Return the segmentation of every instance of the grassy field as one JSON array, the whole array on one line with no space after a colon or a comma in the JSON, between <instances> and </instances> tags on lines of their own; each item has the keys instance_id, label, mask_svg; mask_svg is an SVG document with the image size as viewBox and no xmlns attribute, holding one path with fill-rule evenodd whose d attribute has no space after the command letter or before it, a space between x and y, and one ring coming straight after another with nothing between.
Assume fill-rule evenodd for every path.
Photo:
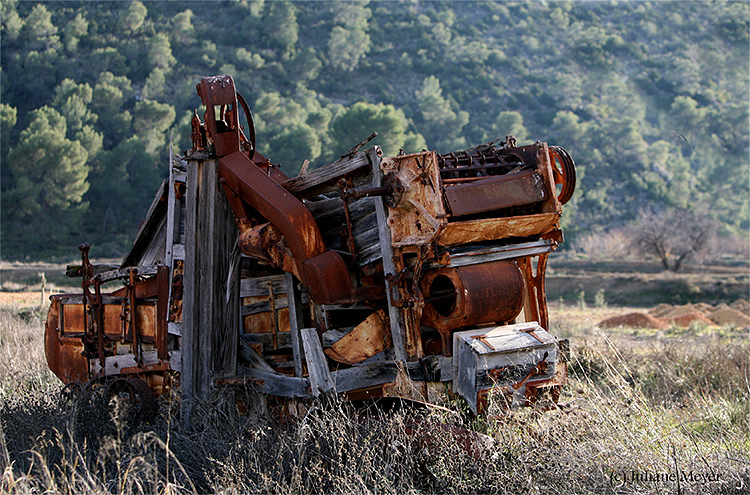
<instances>
[{"instance_id":1,"label":"grassy field","mask_svg":"<svg viewBox=\"0 0 750 495\"><path fill-rule=\"evenodd\" d=\"M64 399L59 381L48 371L44 360L39 286L17 279L15 296L5 297L0 313L0 493L152 493L237 492L308 493L315 492L410 493L748 493L750 489L750 335L748 327L696 325L659 330L624 328L603 330L596 324L606 317L648 307L662 301L654 297L639 308L615 304L616 284L596 295L607 281L600 273L617 273L617 266L595 268L552 266L551 287L557 276L586 279L563 294L550 294L552 333L571 342L571 381L562 394L560 407L546 411L529 408L507 412L496 406L486 418L471 418L460 401L445 404L455 412L439 409L367 413L335 400L298 404L305 413L279 424L266 418L234 416L227 404L206 404L193 431L182 429L174 402L164 401L160 415L153 423L136 425L120 409L110 410L95 396L85 402ZM747 269L729 273L699 274L712 286L725 280L730 287ZM461 429L470 432L471 449L453 435ZM642 272L644 281L662 274ZM731 303L737 294L733 291L723 302Z\"/></svg>"}]
</instances>

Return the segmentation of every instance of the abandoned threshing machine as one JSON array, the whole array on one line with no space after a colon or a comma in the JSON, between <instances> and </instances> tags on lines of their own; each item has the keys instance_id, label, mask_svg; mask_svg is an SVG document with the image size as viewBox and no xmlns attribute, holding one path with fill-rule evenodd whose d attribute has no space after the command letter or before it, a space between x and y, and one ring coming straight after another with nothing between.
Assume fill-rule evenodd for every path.
<instances>
[{"instance_id":1,"label":"abandoned threshing machine","mask_svg":"<svg viewBox=\"0 0 750 495\"><path fill-rule=\"evenodd\" d=\"M544 391L555 401L566 379L565 344L550 335L545 290L545 268L549 253L563 240L559 222L562 205L571 198L575 184L574 162L564 149L541 142L517 147L513 137L445 155L430 151L385 157L378 146L360 152L366 140L336 161L291 178L257 151L251 113L230 76L203 78L196 88L206 110L204 120L193 116L192 150L171 161L169 177L160 187L128 255L119 267L91 265L86 244L81 247L83 262L73 273L82 277L83 294L54 295L46 324L46 355L51 370L69 386L104 385L113 393L145 401L179 386L183 412L188 418L194 400L210 400L217 391L249 392L280 398L306 398L333 391L352 399L391 397L428 401L447 390L463 397L476 414L486 409L491 394L515 404L528 404ZM124 287L105 293L105 284L124 279ZM240 125L239 107L248 119L246 129Z\"/></svg>"}]
</instances>

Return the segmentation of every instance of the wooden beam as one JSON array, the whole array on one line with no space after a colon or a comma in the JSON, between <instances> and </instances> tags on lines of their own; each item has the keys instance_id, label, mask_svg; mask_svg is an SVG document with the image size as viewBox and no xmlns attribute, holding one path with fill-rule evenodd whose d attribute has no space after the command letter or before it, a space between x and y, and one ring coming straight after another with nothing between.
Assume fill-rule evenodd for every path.
<instances>
[{"instance_id":1,"label":"wooden beam","mask_svg":"<svg viewBox=\"0 0 750 495\"><path fill-rule=\"evenodd\" d=\"M491 247L475 248L471 250L463 250L460 252L450 253L450 266L458 267L506 259L527 257L550 252L554 249L553 242L542 239L537 241L513 244L495 247Z\"/></svg>"},{"instance_id":2,"label":"wooden beam","mask_svg":"<svg viewBox=\"0 0 750 495\"><path fill-rule=\"evenodd\" d=\"M294 194L300 194L319 186L336 181L337 179L346 175L368 167L369 162L365 153L360 152L355 154L344 156L333 162L322 166L306 174L285 181L282 185L290 192Z\"/></svg>"},{"instance_id":3,"label":"wooden beam","mask_svg":"<svg viewBox=\"0 0 750 495\"><path fill-rule=\"evenodd\" d=\"M136 268L138 277L146 277L156 275L158 270L158 265L141 265L141 266L121 268L122 269L112 270L98 274L99 279L102 283L118 279L128 278L130 273L129 274L131 268Z\"/></svg>"},{"instance_id":4,"label":"wooden beam","mask_svg":"<svg viewBox=\"0 0 750 495\"><path fill-rule=\"evenodd\" d=\"M320 394L313 392L317 389L312 385L313 377L307 378L292 377L263 369L238 366L239 375L223 377L215 381L220 385L244 386L253 388L256 392L283 397L309 398ZM341 370L329 372L331 390L340 393L394 382L398 375L400 364L392 361L358 365ZM408 362L405 367L408 377L415 381L426 381L428 377L422 364L418 362ZM443 368L450 367L450 358L444 358ZM302 334L305 335L305 331L315 329L303 329ZM313 335L316 340L318 335Z\"/></svg>"},{"instance_id":5,"label":"wooden beam","mask_svg":"<svg viewBox=\"0 0 750 495\"><path fill-rule=\"evenodd\" d=\"M239 367L240 375L223 378L216 380L217 384L221 384L250 387L259 393L292 398L311 398L310 382L309 378L292 377L255 368Z\"/></svg>"},{"instance_id":6,"label":"wooden beam","mask_svg":"<svg viewBox=\"0 0 750 495\"><path fill-rule=\"evenodd\" d=\"M289 311L289 316L291 339L295 373L295 376L302 377L303 373L302 361L301 336L301 330L304 326L304 317L302 295L292 274L286 271L287 300Z\"/></svg>"},{"instance_id":7,"label":"wooden beam","mask_svg":"<svg viewBox=\"0 0 750 495\"><path fill-rule=\"evenodd\" d=\"M244 340L240 338L239 342L240 346L240 350L242 357L252 365L252 367L264 370L271 372L274 372L273 368Z\"/></svg>"},{"instance_id":8,"label":"wooden beam","mask_svg":"<svg viewBox=\"0 0 750 495\"><path fill-rule=\"evenodd\" d=\"M100 274L105 272L119 269L119 265L97 264L92 266L92 270L94 275ZM73 278L80 278L82 275L80 271L82 265L78 264L72 264L66 266L66 276Z\"/></svg>"},{"instance_id":9,"label":"wooden beam","mask_svg":"<svg viewBox=\"0 0 750 495\"><path fill-rule=\"evenodd\" d=\"M317 397L322 393L326 393L334 389L334 385L323 349L315 328L306 328L300 330L309 375L310 385L313 396Z\"/></svg>"},{"instance_id":10,"label":"wooden beam","mask_svg":"<svg viewBox=\"0 0 750 495\"><path fill-rule=\"evenodd\" d=\"M392 304L398 295L397 285L386 281L387 287L386 293L394 353L397 361L407 361L407 356L405 346L404 322L401 310ZM382 197L375 201L381 255L383 264L384 276L395 275L396 270L393 258L394 254L390 229L387 222L386 206ZM366 153L371 163L373 179L372 187L381 187L383 174L380 165L380 158L377 147L373 147Z\"/></svg>"},{"instance_id":11,"label":"wooden beam","mask_svg":"<svg viewBox=\"0 0 750 495\"><path fill-rule=\"evenodd\" d=\"M137 234L134 242L129 252L124 259L121 266L133 266L141 263L145 253L151 245L159 242L158 235L166 227L166 222L164 217L167 209L167 205L164 197L166 193L167 182L165 179L160 185L147 213L145 219L142 223ZM165 261L161 259L157 261Z\"/></svg>"},{"instance_id":12,"label":"wooden beam","mask_svg":"<svg viewBox=\"0 0 750 495\"><path fill-rule=\"evenodd\" d=\"M287 348L291 348L291 334L288 332L279 332L275 334L271 332L264 332L260 333L245 333L240 336L240 339L250 344L263 344L264 348L275 349L274 343L275 341L279 349Z\"/></svg>"},{"instance_id":13,"label":"wooden beam","mask_svg":"<svg viewBox=\"0 0 750 495\"><path fill-rule=\"evenodd\" d=\"M184 423L189 427L193 400L208 401L210 397L213 376L224 376L236 374L239 327L239 285L237 277L233 280L229 276L232 249L236 242L237 232L232 211L229 207L217 176L218 161L214 160L189 162L186 189L185 250L184 290L183 297L182 362L181 388L183 396L182 409Z\"/></svg>"},{"instance_id":14,"label":"wooden beam","mask_svg":"<svg viewBox=\"0 0 750 495\"><path fill-rule=\"evenodd\" d=\"M240 290L240 297L267 296L269 295L268 283L271 282L273 285L273 289L274 295L285 295L287 290L284 275L272 275L270 276L265 276L242 279Z\"/></svg>"}]
</instances>

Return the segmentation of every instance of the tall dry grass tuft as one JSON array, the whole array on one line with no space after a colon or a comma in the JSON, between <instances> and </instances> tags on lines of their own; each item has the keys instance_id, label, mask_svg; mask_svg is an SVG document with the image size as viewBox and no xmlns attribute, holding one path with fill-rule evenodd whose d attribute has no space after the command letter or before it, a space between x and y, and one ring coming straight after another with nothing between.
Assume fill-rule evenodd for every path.
<instances>
[{"instance_id":1,"label":"tall dry grass tuft","mask_svg":"<svg viewBox=\"0 0 750 495\"><path fill-rule=\"evenodd\" d=\"M43 320L46 316L46 307L34 308L11 306L1 306L0 311L0 400L8 397L38 392L42 394L54 393L60 386L56 377L49 371L44 354L43 335Z\"/></svg>"},{"instance_id":2,"label":"tall dry grass tuft","mask_svg":"<svg viewBox=\"0 0 750 495\"><path fill-rule=\"evenodd\" d=\"M494 417L472 418L456 403L446 405L460 411L359 408L335 398L294 404L298 414L283 421L261 414L235 415L232 400L194 405L195 425L191 431L183 429L175 397L164 397L160 415L152 424L134 424L119 404L108 404L96 393L72 402L58 394L59 386L47 377L43 357L33 353L43 344L38 326L9 311L3 313L2 355L18 355L25 337L7 338L8 330L28 337L27 352L36 362L28 363L42 378L14 368L9 371L17 382L0 397L0 491L7 493L343 493L747 493L750 482L750 435L748 396L750 340L733 332L641 333L627 329L606 335L590 323L566 320L564 332L572 341L571 382L564 392L561 407L552 410L528 409L507 411L494 404Z\"/></svg>"}]
</instances>

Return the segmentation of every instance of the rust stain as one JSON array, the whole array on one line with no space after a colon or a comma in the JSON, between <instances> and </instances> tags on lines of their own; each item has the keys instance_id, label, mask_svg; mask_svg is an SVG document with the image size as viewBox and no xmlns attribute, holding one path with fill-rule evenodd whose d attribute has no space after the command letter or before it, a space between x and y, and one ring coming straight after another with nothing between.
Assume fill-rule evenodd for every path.
<instances>
[{"instance_id":1,"label":"rust stain","mask_svg":"<svg viewBox=\"0 0 750 495\"><path fill-rule=\"evenodd\" d=\"M560 214L556 212L511 217L484 219L449 223L444 226L436 241L442 246L454 246L471 243L495 240L512 237L527 237L545 234L559 228L559 223Z\"/></svg>"}]
</instances>

